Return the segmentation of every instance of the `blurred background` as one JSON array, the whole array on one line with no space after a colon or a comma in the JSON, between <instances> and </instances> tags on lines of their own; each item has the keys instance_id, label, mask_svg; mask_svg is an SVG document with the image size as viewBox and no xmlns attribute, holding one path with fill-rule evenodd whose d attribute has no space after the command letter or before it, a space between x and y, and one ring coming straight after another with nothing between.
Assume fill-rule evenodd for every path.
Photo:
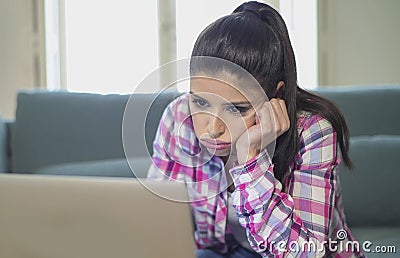
<instances>
[{"instance_id":1,"label":"blurred background","mask_svg":"<svg viewBox=\"0 0 400 258\"><path fill-rule=\"evenodd\" d=\"M173 60L188 58L197 35L210 23L216 19L231 12L244 1L230 0L157 0L135 1L123 0L0 0L0 109L3 117L13 119L15 114L17 91L26 89L66 90L76 92L115 93L131 93L146 76L161 65ZM270 0L265 2L271 5L281 13L288 26L297 61L299 85L310 89L318 87L329 86L385 84L400 84L400 50L399 15L400 1L396 0L304 0L300 1L288 0ZM156 86L145 89L146 92L154 92L158 90Z\"/></svg>"}]
</instances>

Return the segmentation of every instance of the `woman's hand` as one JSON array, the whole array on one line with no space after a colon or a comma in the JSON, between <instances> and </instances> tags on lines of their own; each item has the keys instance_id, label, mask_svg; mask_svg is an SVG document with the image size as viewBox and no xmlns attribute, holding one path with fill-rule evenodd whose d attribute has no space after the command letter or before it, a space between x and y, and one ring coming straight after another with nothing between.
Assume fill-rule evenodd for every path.
<instances>
[{"instance_id":1,"label":"woman's hand","mask_svg":"<svg viewBox=\"0 0 400 258\"><path fill-rule=\"evenodd\" d=\"M237 156L239 164L242 164L259 154L261 150L271 143L290 128L290 122L285 102L284 100L277 98L272 98L269 102L265 102L257 111L255 124L247 129L237 140L236 145Z\"/></svg>"}]
</instances>

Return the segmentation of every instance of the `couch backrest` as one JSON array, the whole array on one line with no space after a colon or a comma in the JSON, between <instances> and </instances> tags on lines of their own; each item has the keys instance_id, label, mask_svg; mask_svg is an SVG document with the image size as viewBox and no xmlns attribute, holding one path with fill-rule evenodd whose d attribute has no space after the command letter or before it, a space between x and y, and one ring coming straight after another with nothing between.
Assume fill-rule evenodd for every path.
<instances>
[{"instance_id":1,"label":"couch backrest","mask_svg":"<svg viewBox=\"0 0 400 258\"><path fill-rule=\"evenodd\" d=\"M399 117L400 105L400 85L391 85L389 86L354 86L327 88L318 88L315 92L327 98L336 103L345 116L350 132L351 136L384 134L382 135L400 135L400 121Z\"/></svg>"},{"instance_id":2,"label":"couch backrest","mask_svg":"<svg viewBox=\"0 0 400 258\"><path fill-rule=\"evenodd\" d=\"M108 95L81 93L35 91L31 92L20 92L17 99L18 103L15 121L13 128L12 147L13 152L12 165L14 172L30 172L39 168L62 163L97 160L124 158L125 156L122 144L122 121L125 108L130 95ZM172 99L172 94L165 94L156 99L156 94L135 94L131 103L137 113L138 117L152 106L147 123L151 135L148 139L153 138L163 110ZM147 150L144 141L143 121L132 126L132 134L136 135L137 146L135 156L146 156ZM148 140L150 147L152 149L152 140ZM155 98L155 103L151 104Z\"/></svg>"}]
</instances>

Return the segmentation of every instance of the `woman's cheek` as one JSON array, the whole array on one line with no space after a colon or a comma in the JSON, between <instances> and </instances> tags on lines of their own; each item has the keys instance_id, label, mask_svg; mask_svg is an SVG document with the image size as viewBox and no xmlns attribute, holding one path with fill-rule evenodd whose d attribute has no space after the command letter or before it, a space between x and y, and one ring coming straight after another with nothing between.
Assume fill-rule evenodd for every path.
<instances>
[{"instance_id":1,"label":"woman's cheek","mask_svg":"<svg viewBox=\"0 0 400 258\"><path fill-rule=\"evenodd\" d=\"M235 143L237 139L251 127L256 124L256 121L254 116L246 116L248 117L243 117L241 120L241 122L237 123L232 129L234 135Z\"/></svg>"},{"instance_id":2,"label":"woman's cheek","mask_svg":"<svg viewBox=\"0 0 400 258\"><path fill-rule=\"evenodd\" d=\"M203 119L201 114L194 114L196 115L192 115L192 120L194 128L195 133L198 139L199 138L206 132L206 122L204 118Z\"/></svg>"},{"instance_id":3,"label":"woman's cheek","mask_svg":"<svg viewBox=\"0 0 400 258\"><path fill-rule=\"evenodd\" d=\"M250 114L250 115L245 116L241 118L241 128L243 134L244 130L246 130L250 128L251 126L255 125L255 116Z\"/></svg>"},{"instance_id":4,"label":"woman's cheek","mask_svg":"<svg viewBox=\"0 0 400 258\"><path fill-rule=\"evenodd\" d=\"M255 124L255 119L253 122L251 118L242 118L244 119L240 119L240 121L236 121L236 122L231 124L230 128L229 128L232 134L233 143L234 142L236 142L239 137L249 128L253 125Z\"/></svg>"}]
</instances>

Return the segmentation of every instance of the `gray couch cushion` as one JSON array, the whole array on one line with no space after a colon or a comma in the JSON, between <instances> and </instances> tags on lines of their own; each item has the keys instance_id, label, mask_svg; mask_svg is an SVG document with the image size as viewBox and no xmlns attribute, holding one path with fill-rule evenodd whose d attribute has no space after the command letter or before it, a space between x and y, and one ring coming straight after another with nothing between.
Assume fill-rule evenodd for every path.
<instances>
[{"instance_id":1,"label":"gray couch cushion","mask_svg":"<svg viewBox=\"0 0 400 258\"><path fill-rule=\"evenodd\" d=\"M32 92L20 92L18 96L18 105L12 138L13 160L13 172L29 173L42 167L73 162L90 161L108 159L120 159L125 157L122 142L122 121L125 108L129 95L119 95L115 94L107 95L80 93L36 91ZM155 94L135 94L133 101L134 114L138 119L129 130L133 134L134 158L148 155L145 143L144 124L141 120L155 97ZM164 109L172 99L173 94L165 94L152 107L146 133L147 142L152 150L152 143L157 126Z\"/></svg>"},{"instance_id":2,"label":"gray couch cushion","mask_svg":"<svg viewBox=\"0 0 400 258\"><path fill-rule=\"evenodd\" d=\"M129 105L125 108L129 110L124 118L124 122L128 121L122 129L129 133L129 137L125 137L124 140L125 148L129 148L127 151L131 157L136 157L151 156L153 152L153 143L160 120L164 110L171 101L180 95L180 93L173 91L169 91L162 94L134 94L129 100Z\"/></svg>"},{"instance_id":3,"label":"gray couch cushion","mask_svg":"<svg viewBox=\"0 0 400 258\"><path fill-rule=\"evenodd\" d=\"M7 135L5 123L3 121L1 115L0 116L0 173L2 172L6 172L7 170Z\"/></svg>"},{"instance_id":4,"label":"gray couch cushion","mask_svg":"<svg viewBox=\"0 0 400 258\"><path fill-rule=\"evenodd\" d=\"M12 140L13 158L13 172L29 172L41 167L56 164L79 161L108 159L124 157L121 140L121 125L123 110L128 99L127 95L102 95L81 93L77 94L64 92L22 92L18 94L18 104Z\"/></svg>"},{"instance_id":5,"label":"gray couch cushion","mask_svg":"<svg viewBox=\"0 0 400 258\"><path fill-rule=\"evenodd\" d=\"M367 86L357 87L357 86L341 88L320 88L316 90L317 93L327 98L336 103L343 113L347 122L352 136L381 134L398 135L400 134L400 120L394 118L398 117L398 110L400 110L400 85L396 85L392 86Z\"/></svg>"},{"instance_id":6,"label":"gray couch cushion","mask_svg":"<svg viewBox=\"0 0 400 258\"><path fill-rule=\"evenodd\" d=\"M365 136L351 137L350 156L355 165L354 171L347 171L342 164L340 171L340 178L343 194L343 200L348 222L350 226L400 226L400 207L398 204L398 182L400 182L400 175L398 165L400 149L400 136L374 136L372 137Z\"/></svg>"},{"instance_id":7,"label":"gray couch cushion","mask_svg":"<svg viewBox=\"0 0 400 258\"><path fill-rule=\"evenodd\" d=\"M132 171L126 159L118 159L106 160L92 161L69 163L60 164L42 168L33 171L33 174L63 175L78 176L89 176L112 177L134 177L145 178L151 161L149 158L138 158L133 161L133 170L135 174Z\"/></svg>"}]
</instances>

